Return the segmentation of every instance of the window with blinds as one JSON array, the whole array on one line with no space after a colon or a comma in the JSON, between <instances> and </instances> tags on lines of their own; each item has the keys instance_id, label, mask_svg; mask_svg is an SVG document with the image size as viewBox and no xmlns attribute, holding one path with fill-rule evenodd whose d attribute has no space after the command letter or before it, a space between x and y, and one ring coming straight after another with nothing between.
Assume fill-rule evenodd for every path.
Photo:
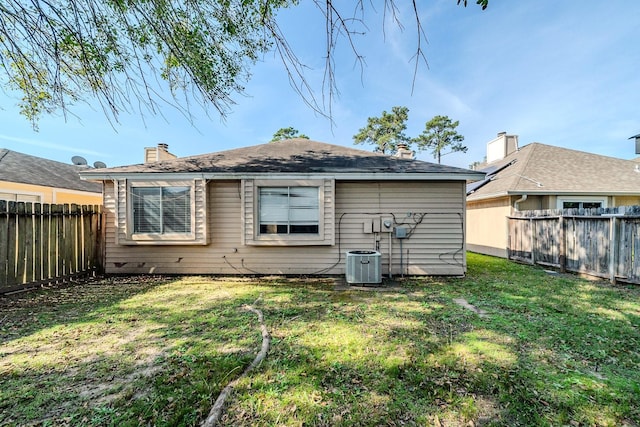
<instances>
[{"instance_id":1,"label":"window with blinds","mask_svg":"<svg viewBox=\"0 0 640 427\"><path fill-rule=\"evenodd\" d=\"M191 187L182 186L168 187L131 187L133 214L133 233L148 234L158 234L191 233Z\"/></svg>"},{"instance_id":2,"label":"window with blinds","mask_svg":"<svg viewBox=\"0 0 640 427\"><path fill-rule=\"evenodd\" d=\"M319 234L319 187L259 187L259 234Z\"/></svg>"}]
</instances>

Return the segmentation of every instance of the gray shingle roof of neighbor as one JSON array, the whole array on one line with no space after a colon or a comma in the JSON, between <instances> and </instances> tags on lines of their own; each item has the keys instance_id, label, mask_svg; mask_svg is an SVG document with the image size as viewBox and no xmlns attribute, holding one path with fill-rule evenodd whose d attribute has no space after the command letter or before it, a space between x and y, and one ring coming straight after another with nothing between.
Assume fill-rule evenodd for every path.
<instances>
[{"instance_id":1,"label":"gray shingle roof of neighbor","mask_svg":"<svg viewBox=\"0 0 640 427\"><path fill-rule=\"evenodd\" d=\"M0 181L4 181L27 184L38 185L55 188L60 188L72 190L99 193L103 192L100 184L93 183L81 180L78 172L83 169L78 166L64 163L29 155L6 149L0 149Z\"/></svg>"},{"instance_id":2,"label":"gray shingle roof of neighbor","mask_svg":"<svg viewBox=\"0 0 640 427\"><path fill-rule=\"evenodd\" d=\"M383 154L303 139L291 139L281 141L200 155L144 164L84 171L82 175L88 179L109 175L137 173L187 173L226 174L265 174L346 173L351 174L370 173L437 174L460 175L461 179L467 179L471 176L481 180L484 174L460 168L410 159L403 159Z\"/></svg>"},{"instance_id":3,"label":"gray shingle roof of neighbor","mask_svg":"<svg viewBox=\"0 0 640 427\"><path fill-rule=\"evenodd\" d=\"M511 194L570 194L635 195L640 194L640 172L636 162L538 143L531 143L501 160L488 165L486 172L488 172L485 182L467 185L468 201L477 200Z\"/></svg>"}]
</instances>

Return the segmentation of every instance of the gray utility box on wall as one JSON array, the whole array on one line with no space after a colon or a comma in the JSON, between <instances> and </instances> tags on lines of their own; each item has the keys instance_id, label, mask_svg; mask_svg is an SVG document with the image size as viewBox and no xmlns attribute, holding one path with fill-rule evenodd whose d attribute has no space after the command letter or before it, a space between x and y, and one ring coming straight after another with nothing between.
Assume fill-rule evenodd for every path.
<instances>
[{"instance_id":1,"label":"gray utility box on wall","mask_svg":"<svg viewBox=\"0 0 640 427\"><path fill-rule=\"evenodd\" d=\"M378 284L382 282L381 267L381 253L376 251L355 250L346 252L346 279L347 283L370 284Z\"/></svg>"}]
</instances>

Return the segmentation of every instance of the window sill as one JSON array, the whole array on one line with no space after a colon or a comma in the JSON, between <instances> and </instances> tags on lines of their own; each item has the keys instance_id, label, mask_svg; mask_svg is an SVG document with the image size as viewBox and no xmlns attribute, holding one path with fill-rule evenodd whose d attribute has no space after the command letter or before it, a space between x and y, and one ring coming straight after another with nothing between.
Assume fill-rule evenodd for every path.
<instances>
[{"instance_id":1,"label":"window sill","mask_svg":"<svg viewBox=\"0 0 640 427\"><path fill-rule=\"evenodd\" d=\"M185 234L179 234L165 234L161 235L147 234L134 234L127 237L129 238L119 243L126 245L206 245L206 241L201 239L197 239L193 233Z\"/></svg>"},{"instance_id":2,"label":"window sill","mask_svg":"<svg viewBox=\"0 0 640 427\"><path fill-rule=\"evenodd\" d=\"M251 240L247 241L247 245L256 246L328 246L332 244L332 242L324 239L317 235L305 235L301 234L294 237L289 235L285 236L258 236Z\"/></svg>"}]
</instances>

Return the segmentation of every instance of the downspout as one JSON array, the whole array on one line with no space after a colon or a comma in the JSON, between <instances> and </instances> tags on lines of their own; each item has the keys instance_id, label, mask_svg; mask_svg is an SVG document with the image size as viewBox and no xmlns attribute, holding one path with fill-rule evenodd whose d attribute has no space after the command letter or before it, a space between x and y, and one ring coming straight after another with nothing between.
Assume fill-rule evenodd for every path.
<instances>
[{"instance_id":1,"label":"downspout","mask_svg":"<svg viewBox=\"0 0 640 427\"><path fill-rule=\"evenodd\" d=\"M514 202L513 207L515 211L519 211L519 204L527 200L528 196L527 194L523 194L522 197Z\"/></svg>"}]
</instances>

